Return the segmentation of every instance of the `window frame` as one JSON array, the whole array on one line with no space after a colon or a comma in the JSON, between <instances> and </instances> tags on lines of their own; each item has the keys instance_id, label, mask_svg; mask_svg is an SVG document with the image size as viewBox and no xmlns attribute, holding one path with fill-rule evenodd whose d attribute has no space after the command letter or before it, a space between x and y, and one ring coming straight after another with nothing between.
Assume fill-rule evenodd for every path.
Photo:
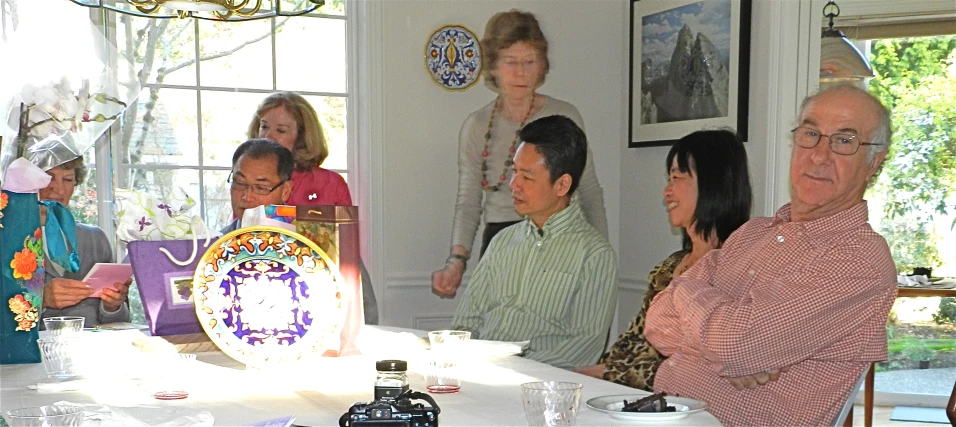
<instances>
[{"instance_id":1,"label":"window frame","mask_svg":"<svg viewBox=\"0 0 956 427\"><path fill-rule=\"evenodd\" d=\"M258 94L265 96L279 90L294 90L305 97L336 97L345 100L343 117L346 121L345 142L347 165L345 169L328 168L335 172L349 175L348 185L352 194L362 193L359 189L362 174L360 172L361 162L357 161L358 144L352 119L359 113L353 111L355 97L351 80L355 77L352 71L354 39L350 35L357 18L352 14L350 1L345 1L343 14L312 13L293 17L268 17L271 29L270 33L272 84L271 90L243 87L228 87L202 84L201 73L202 61L196 61L196 85L157 83L145 83L140 90L159 89L173 89L194 91L197 101L196 115L197 160L195 165L151 164L119 164L116 152L119 148L118 140L120 121L116 122L94 145L92 163L88 152L88 166L100 172L108 169L108 173L97 173L95 179L97 194L97 225L106 232L117 256L125 254L125 247L116 241L112 212L112 205L117 175L134 170L152 171L159 170L194 170L198 172L199 194L194 197L199 203L199 215L208 223L205 178L205 171L229 171L230 167L205 164L202 139L202 92ZM344 21L345 41L345 92L333 92L298 90L294 88L279 88L277 84L276 37L278 19L327 19ZM102 31L111 42L116 43L115 12L106 9L90 8L90 22ZM199 19L185 18L193 21L193 51L198 59L200 55ZM353 203L359 202L353 195ZM99 165L110 165L106 169Z\"/></svg>"}]
</instances>

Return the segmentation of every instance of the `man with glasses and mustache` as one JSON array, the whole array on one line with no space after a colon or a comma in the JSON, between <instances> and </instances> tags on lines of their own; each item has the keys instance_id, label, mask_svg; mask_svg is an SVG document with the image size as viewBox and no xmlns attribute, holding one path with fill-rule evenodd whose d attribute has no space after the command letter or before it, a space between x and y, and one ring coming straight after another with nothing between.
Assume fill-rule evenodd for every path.
<instances>
[{"instance_id":1,"label":"man with glasses and mustache","mask_svg":"<svg viewBox=\"0 0 956 427\"><path fill-rule=\"evenodd\" d=\"M654 299L647 314L645 337L666 357L656 374L655 391L708 401L712 413L725 425L832 425L869 364L887 359L886 320L896 295L896 270L886 241L868 225L868 208L863 196L868 183L875 177L890 145L890 114L880 101L862 89L846 85L827 88L803 101L793 140L790 170L791 202L779 209L774 217L753 218L732 234L720 249L713 250Z\"/></svg>"},{"instance_id":2,"label":"man with glasses and mustache","mask_svg":"<svg viewBox=\"0 0 956 427\"><path fill-rule=\"evenodd\" d=\"M239 229L244 210L263 205L281 205L287 200L292 191L293 185L291 177L294 166L293 154L280 144L266 139L251 139L241 144L234 153L232 163L232 171L229 178L232 210L236 219L220 231L224 234Z\"/></svg>"}]
</instances>

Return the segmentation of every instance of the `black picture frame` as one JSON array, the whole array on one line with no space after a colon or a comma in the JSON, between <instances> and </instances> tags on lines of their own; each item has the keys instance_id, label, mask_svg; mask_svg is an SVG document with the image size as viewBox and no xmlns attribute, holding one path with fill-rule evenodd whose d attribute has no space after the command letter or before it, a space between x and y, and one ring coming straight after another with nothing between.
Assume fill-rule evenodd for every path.
<instances>
[{"instance_id":1,"label":"black picture frame","mask_svg":"<svg viewBox=\"0 0 956 427\"><path fill-rule=\"evenodd\" d=\"M694 131L706 128L727 127L735 129L742 140L746 141L748 124L751 19L752 0L631 0L630 33L629 123L628 144L630 148L672 145L678 139ZM719 58L723 68L710 66ZM672 67L671 62L678 57L682 62ZM690 39L683 30L689 29ZM681 29L673 30L678 22Z\"/></svg>"}]
</instances>

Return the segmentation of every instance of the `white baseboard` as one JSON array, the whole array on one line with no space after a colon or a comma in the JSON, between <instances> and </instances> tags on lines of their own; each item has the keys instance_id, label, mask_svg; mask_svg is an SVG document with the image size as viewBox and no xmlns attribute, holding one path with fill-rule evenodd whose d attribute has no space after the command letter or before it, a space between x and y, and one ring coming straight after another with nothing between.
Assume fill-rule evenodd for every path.
<instances>
[{"instance_id":1,"label":"white baseboard","mask_svg":"<svg viewBox=\"0 0 956 427\"><path fill-rule=\"evenodd\" d=\"M647 280L643 278L625 277L619 277L619 289L624 290L638 291L642 292L646 291L647 287Z\"/></svg>"},{"instance_id":2,"label":"white baseboard","mask_svg":"<svg viewBox=\"0 0 956 427\"><path fill-rule=\"evenodd\" d=\"M448 329L451 327L451 322L453 318L453 314L433 314L431 315L421 315L411 316L413 328L415 329L428 331Z\"/></svg>"},{"instance_id":3,"label":"white baseboard","mask_svg":"<svg viewBox=\"0 0 956 427\"><path fill-rule=\"evenodd\" d=\"M431 272L425 273L400 273L387 276L386 281L386 287L391 288L431 288ZM647 288L647 279L641 278L619 277L619 289L639 291L644 292ZM463 282L467 283L470 278L470 272L464 275Z\"/></svg>"}]
</instances>

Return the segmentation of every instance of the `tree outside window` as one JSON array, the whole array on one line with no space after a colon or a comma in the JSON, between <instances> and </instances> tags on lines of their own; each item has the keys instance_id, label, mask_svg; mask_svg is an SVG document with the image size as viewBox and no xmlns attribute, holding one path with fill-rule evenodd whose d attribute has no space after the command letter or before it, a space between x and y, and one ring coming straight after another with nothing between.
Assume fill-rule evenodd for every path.
<instances>
[{"instance_id":1,"label":"tree outside window","mask_svg":"<svg viewBox=\"0 0 956 427\"><path fill-rule=\"evenodd\" d=\"M880 175L865 196L870 202L870 219L875 230L887 239L899 274L911 274L916 266L933 268L933 276L956 276L956 34L943 36L871 40L870 60L877 75L869 84L869 90L891 109L894 128L894 138ZM887 326L889 359L877 365L877 391L924 394L928 391L908 388L911 381L900 380L906 372L885 372L956 367L956 306L950 298L899 298L895 304Z\"/></svg>"}]
</instances>

